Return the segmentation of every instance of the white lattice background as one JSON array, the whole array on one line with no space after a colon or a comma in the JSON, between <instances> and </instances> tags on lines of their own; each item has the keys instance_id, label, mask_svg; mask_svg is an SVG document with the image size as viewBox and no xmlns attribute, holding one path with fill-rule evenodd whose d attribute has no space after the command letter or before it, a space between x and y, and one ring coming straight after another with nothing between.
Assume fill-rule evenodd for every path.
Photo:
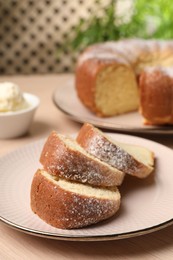
<instances>
[{"instance_id":1,"label":"white lattice background","mask_svg":"<svg viewBox=\"0 0 173 260\"><path fill-rule=\"evenodd\" d=\"M35 0L0 0L0 74L19 74L42 73L54 73L73 70L75 62L75 55L72 53L63 52L63 55L59 56L58 51L63 45L63 43L67 36L78 22L80 18L88 18L91 12L97 11L97 1L91 0ZM105 4L106 0L102 2Z\"/></svg>"}]
</instances>

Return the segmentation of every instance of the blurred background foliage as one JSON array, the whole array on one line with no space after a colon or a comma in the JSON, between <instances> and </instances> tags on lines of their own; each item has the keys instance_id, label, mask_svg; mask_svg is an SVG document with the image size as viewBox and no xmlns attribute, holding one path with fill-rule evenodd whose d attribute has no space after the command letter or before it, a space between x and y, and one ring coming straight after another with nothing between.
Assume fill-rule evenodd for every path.
<instances>
[{"instance_id":1,"label":"blurred background foliage","mask_svg":"<svg viewBox=\"0 0 173 260\"><path fill-rule=\"evenodd\" d=\"M101 5L101 0L97 0L98 8L98 13L91 13L90 18L86 20L84 19L80 19L79 23L74 29L71 36L70 34L67 39L63 46L72 51L78 50L83 50L85 47L94 43L107 41L116 40L124 38L133 38L135 37L148 39L152 38L161 39L173 39L173 0L129 0L131 3L130 7L122 14L117 14L117 6L118 2L123 2L123 0L120 1L116 0L110 0L109 4L103 8L103 5Z\"/></svg>"}]
</instances>

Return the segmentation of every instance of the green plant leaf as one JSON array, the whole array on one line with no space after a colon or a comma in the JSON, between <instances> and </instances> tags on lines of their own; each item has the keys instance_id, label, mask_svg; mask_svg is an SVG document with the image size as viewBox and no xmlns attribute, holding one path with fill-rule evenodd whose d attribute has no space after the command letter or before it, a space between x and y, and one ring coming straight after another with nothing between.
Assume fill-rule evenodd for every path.
<instances>
[{"instance_id":1,"label":"green plant leaf","mask_svg":"<svg viewBox=\"0 0 173 260\"><path fill-rule=\"evenodd\" d=\"M76 27L72 37L71 38L71 34L65 43L63 44L64 48L72 51L75 50L81 50L90 45L99 42L109 41L124 38L138 37L147 39L151 38L162 39L173 39L173 0L152 0L148 1L144 0L133 0L133 13L131 9L128 13L132 12L131 18L128 22L124 22L125 15L121 17L117 17L116 13L117 1L111 0L109 4L103 10L101 3L104 0L98 0L97 3L99 12L101 10L103 14L101 17L91 13L91 17L87 20L81 19Z\"/></svg>"}]
</instances>

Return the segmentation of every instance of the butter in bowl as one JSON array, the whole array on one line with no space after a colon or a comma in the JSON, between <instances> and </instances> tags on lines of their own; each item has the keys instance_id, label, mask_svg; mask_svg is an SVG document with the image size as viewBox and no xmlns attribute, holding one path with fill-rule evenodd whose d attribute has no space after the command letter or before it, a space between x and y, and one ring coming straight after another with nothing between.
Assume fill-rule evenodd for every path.
<instances>
[{"instance_id":1,"label":"butter in bowl","mask_svg":"<svg viewBox=\"0 0 173 260\"><path fill-rule=\"evenodd\" d=\"M22 92L18 85L15 84L11 82L2 82L4 83L0 83L0 138L3 139L15 138L23 135L27 133L30 127L35 113L38 107L40 102L38 97L32 94L24 92Z\"/></svg>"}]
</instances>

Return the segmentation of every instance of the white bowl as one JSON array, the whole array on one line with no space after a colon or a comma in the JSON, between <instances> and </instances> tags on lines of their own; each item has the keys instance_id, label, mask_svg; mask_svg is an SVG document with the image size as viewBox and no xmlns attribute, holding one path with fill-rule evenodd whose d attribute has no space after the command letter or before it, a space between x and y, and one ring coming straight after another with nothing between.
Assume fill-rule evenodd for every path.
<instances>
[{"instance_id":1,"label":"white bowl","mask_svg":"<svg viewBox=\"0 0 173 260\"><path fill-rule=\"evenodd\" d=\"M3 139L15 138L23 135L28 132L29 129L33 119L35 112L39 105L40 101L38 97L32 94L26 93L23 94L23 95L25 99L30 105L28 108L17 111L11 112L1 112L0 115L0 138Z\"/></svg>"}]
</instances>

